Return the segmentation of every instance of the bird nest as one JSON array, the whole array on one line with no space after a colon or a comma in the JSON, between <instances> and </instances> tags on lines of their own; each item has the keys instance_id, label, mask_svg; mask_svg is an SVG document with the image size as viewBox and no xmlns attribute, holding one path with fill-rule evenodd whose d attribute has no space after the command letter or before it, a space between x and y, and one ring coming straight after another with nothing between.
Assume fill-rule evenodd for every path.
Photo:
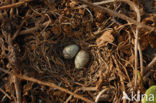
<instances>
[{"instance_id":1,"label":"bird nest","mask_svg":"<svg viewBox=\"0 0 156 103\"><path fill-rule=\"evenodd\" d=\"M1 72L0 85L0 100L5 103L6 102L16 101L18 103L37 103L64 102L66 103L97 102L103 101L108 102L118 103L123 101L124 103L127 101L121 97L123 97L123 91L127 93L127 95L131 95L132 92L137 93L139 90L143 94L148 87L156 83L156 72L153 67L155 66L155 42L156 38L155 34L156 28L155 30L156 23L154 14L146 14L143 9L144 4L139 4L139 1L133 2L129 2L125 0L98 2L94 3L97 0L92 0L93 3L84 1L68 0L57 1L53 0L27 0L15 2L14 0L10 0L10 3L4 0L1 4L0 11L1 28L0 35L0 68ZM65 59L62 52L65 47L71 44L76 44L83 50L87 51L89 54L89 63L84 67L80 69L76 69L74 63L74 59ZM140 6L140 9L135 9L136 5ZM140 16L142 18L142 22L138 21ZM149 56L149 52L153 54Z\"/></svg>"}]
</instances>

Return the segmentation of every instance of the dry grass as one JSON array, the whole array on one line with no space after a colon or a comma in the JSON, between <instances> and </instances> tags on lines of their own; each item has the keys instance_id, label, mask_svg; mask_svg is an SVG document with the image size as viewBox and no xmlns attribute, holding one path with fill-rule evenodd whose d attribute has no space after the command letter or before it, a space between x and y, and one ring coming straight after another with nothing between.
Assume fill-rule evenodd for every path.
<instances>
[{"instance_id":1,"label":"dry grass","mask_svg":"<svg viewBox=\"0 0 156 103\"><path fill-rule=\"evenodd\" d=\"M127 102L127 100L122 100L123 92L124 90L129 96L133 90L134 93L140 92L144 93L146 89L152 85L155 85L156 80L155 61L156 50L155 49L156 37L155 33L156 29L156 15L151 13L144 12L144 4L136 0L129 1L125 0L113 0L109 1L93 0L63 0L51 2L48 0L23 0L25 1L17 0L2 0L0 10L0 79L0 101L6 103L10 103L13 101L17 103L64 103L81 103L85 102L92 103L102 101L113 103ZM77 70L74 66L74 60L67 60L63 58L62 51L65 46L73 43L79 45L81 49L88 51L90 55L89 64L84 68ZM153 56L149 56L151 52Z\"/></svg>"}]
</instances>

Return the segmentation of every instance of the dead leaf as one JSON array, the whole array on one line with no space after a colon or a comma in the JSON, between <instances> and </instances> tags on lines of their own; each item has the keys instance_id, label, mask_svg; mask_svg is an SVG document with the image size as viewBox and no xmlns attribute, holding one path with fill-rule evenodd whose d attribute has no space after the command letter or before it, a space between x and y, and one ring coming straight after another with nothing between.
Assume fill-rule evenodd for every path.
<instances>
[{"instance_id":1,"label":"dead leaf","mask_svg":"<svg viewBox=\"0 0 156 103\"><path fill-rule=\"evenodd\" d=\"M113 30L108 30L104 32L100 37L96 39L96 43L98 47L106 46L108 43L112 43L114 41L114 37L112 35Z\"/></svg>"}]
</instances>

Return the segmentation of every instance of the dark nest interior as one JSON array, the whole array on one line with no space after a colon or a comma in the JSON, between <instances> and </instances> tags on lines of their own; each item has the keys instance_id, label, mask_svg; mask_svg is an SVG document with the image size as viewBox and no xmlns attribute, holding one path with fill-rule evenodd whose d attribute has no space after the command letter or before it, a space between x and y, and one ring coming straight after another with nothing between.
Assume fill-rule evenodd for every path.
<instances>
[{"instance_id":1,"label":"dark nest interior","mask_svg":"<svg viewBox=\"0 0 156 103\"><path fill-rule=\"evenodd\" d=\"M144 94L149 87L156 84L156 5L147 0L67 0L1 0L0 3L0 102L3 103L87 103L129 103L129 101L123 98L124 92L131 98L132 93L137 94L139 91L139 95ZM75 44L79 46L81 50L86 50L89 54L89 60L87 65L80 69L75 68L74 61L75 58L71 59L65 59L62 52L65 46ZM133 103L138 101L131 101Z\"/></svg>"}]
</instances>

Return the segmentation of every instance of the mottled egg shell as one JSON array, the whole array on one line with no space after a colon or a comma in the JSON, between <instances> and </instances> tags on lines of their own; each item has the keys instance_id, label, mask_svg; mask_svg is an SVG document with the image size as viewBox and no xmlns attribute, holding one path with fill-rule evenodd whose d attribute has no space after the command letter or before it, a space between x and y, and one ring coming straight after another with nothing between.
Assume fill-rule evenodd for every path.
<instances>
[{"instance_id":1,"label":"mottled egg shell","mask_svg":"<svg viewBox=\"0 0 156 103\"><path fill-rule=\"evenodd\" d=\"M75 68L79 69L85 67L87 64L89 60L89 55L86 51L82 50L81 51L80 50L76 56L75 61Z\"/></svg>"},{"instance_id":2,"label":"mottled egg shell","mask_svg":"<svg viewBox=\"0 0 156 103\"><path fill-rule=\"evenodd\" d=\"M63 49L63 55L65 59L71 59L76 55L79 50L79 48L76 44L72 44L67 46Z\"/></svg>"}]
</instances>

